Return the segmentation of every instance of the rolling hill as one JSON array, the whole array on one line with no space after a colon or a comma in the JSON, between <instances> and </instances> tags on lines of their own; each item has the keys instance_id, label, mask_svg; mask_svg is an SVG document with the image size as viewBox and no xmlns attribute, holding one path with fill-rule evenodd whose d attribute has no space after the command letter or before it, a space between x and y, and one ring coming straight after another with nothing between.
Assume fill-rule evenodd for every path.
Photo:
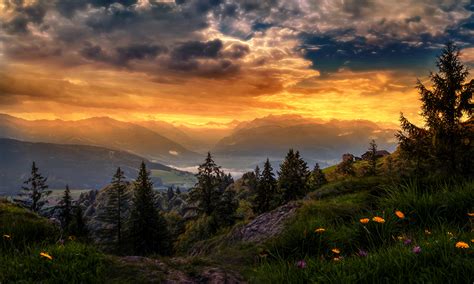
<instances>
[{"instance_id":1,"label":"rolling hill","mask_svg":"<svg viewBox=\"0 0 474 284\"><path fill-rule=\"evenodd\" d=\"M161 164L151 162L139 156L123 151L113 150L94 146L23 142L17 140L0 138L0 195L11 194L16 194L21 187L22 183L29 175L32 161L36 162L42 174L48 177L49 188L63 188L67 183L72 188L100 189L109 183L117 167L120 166L128 179L135 177L139 166L142 160L146 161L147 166L152 172L152 176L155 186L159 186L163 184L172 184L186 187L180 180L184 183L191 183L194 177L190 173L179 171Z\"/></svg>"}]
</instances>

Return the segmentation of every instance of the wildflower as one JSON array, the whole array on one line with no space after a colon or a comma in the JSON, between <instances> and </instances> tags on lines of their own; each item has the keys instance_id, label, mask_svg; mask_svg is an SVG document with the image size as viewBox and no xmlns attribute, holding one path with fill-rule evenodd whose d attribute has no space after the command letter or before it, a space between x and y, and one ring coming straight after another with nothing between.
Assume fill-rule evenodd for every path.
<instances>
[{"instance_id":1,"label":"wildflower","mask_svg":"<svg viewBox=\"0 0 474 284\"><path fill-rule=\"evenodd\" d=\"M72 235L68 237L68 240L73 241L77 240L75 239L77 238L73 235Z\"/></svg>"},{"instance_id":2,"label":"wildflower","mask_svg":"<svg viewBox=\"0 0 474 284\"><path fill-rule=\"evenodd\" d=\"M296 266L301 269L302 269L306 268L307 264L305 261L306 260L299 260L298 262L297 260Z\"/></svg>"},{"instance_id":3,"label":"wildflower","mask_svg":"<svg viewBox=\"0 0 474 284\"><path fill-rule=\"evenodd\" d=\"M406 238L403 236L399 236L396 238L400 241L404 240Z\"/></svg>"},{"instance_id":4,"label":"wildflower","mask_svg":"<svg viewBox=\"0 0 474 284\"><path fill-rule=\"evenodd\" d=\"M360 218L360 223L365 224L369 223L370 219L368 218L362 218L361 220Z\"/></svg>"},{"instance_id":5,"label":"wildflower","mask_svg":"<svg viewBox=\"0 0 474 284\"><path fill-rule=\"evenodd\" d=\"M474 239L471 239L471 242L474 243Z\"/></svg>"},{"instance_id":6,"label":"wildflower","mask_svg":"<svg viewBox=\"0 0 474 284\"><path fill-rule=\"evenodd\" d=\"M384 219L381 217L375 216L377 217L373 217L372 219L374 222L381 223L385 223L385 219Z\"/></svg>"},{"instance_id":7,"label":"wildflower","mask_svg":"<svg viewBox=\"0 0 474 284\"><path fill-rule=\"evenodd\" d=\"M421 247L419 246L415 246L414 248L413 246L412 252L416 254L422 253L421 252Z\"/></svg>"},{"instance_id":8,"label":"wildflower","mask_svg":"<svg viewBox=\"0 0 474 284\"><path fill-rule=\"evenodd\" d=\"M326 229L322 228L319 228L315 229L315 232L318 233L322 233L326 231Z\"/></svg>"},{"instance_id":9,"label":"wildflower","mask_svg":"<svg viewBox=\"0 0 474 284\"><path fill-rule=\"evenodd\" d=\"M368 256L368 252L364 250L359 249L358 254L358 256L362 257L366 257Z\"/></svg>"},{"instance_id":10,"label":"wildflower","mask_svg":"<svg viewBox=\"0 0 474 284\"><path fill-rule=\"evenodd\" d=\"M340 250L338 248L334 248L330 250L332 251L332 252L336 254L340 254Z\"/></svg>"},{"instance_id":11,"label":"wildflower","mask_svg":"<svg viewBox=\"0 0 474 284\"><path fill-rule=\"evenodd\" d=\"M470 212L472 213L468 213L466 214L470 217L474 217L474 212Z\"/></svg>"},{"instance_id":12,"label":"wildflower","mask_svg":"<svg viewBox=\"0 0 474 284\"><path fill-rule=\"evenodd\" d=\"M42 252L41 251L40 256L48 259L51 260L54 258L46 252Z\"/></svg>"},{"instance_id":13,"label":"wildflower","mask_svg":"<svg viewBox=\"0 0 474 284\"><path fill-rule=\"evenodd\" d=\"M453 233L449 232L447 232L447 235L451 238L455 237L454 236Z\"/></svg>"},{"instance_id":14,"label":"wildflower","mask_svg":"<svg viewBox=\"0 0 474 284\"><path fill-rule=\"evenodd\" d=\"M339 257L335 257L334 256L333 261L336 261L337 262L342 260L344 258L341 256L337 256Z\"/></svg>"},{"instance_id":15,"label":"wildflower","mask_svg":"<svg viewBox=\"0 0 474 284\"><path fill-rule=\"evenodd\" d=\"M3 237L5 240L10 240L11 238L11 236L6 234L4 234Z\"/></svg>"},{"instance_id":16,"label":"wildflower","mask_svg":"<svg viewBox=\"0 0 474 284\"><path fill-rule=\"evenodd\" d=\"M430 231L427 229L424 230L424 231L426 235L431 235L431 231Z\"/></svg>"},{"instance_id":17,"label":"wildflower","mask_svg":"<svg viewBox=\"0 0 474 284\"><path fill-rule=\"evenodd\" d=\"M59 241L58 239L58 244L60 245L64 245L64 239L60 239Z\"/></svg>"},{"instance_id":18,"label":"wildflower","mask_svg":"<svg viewBox=\"0 0 474 284\"><path fill-rule=\"evenodd\" d=\"M396 216L401 219L404 219L405 218L405 214L402 212L398 210L396 211L395 212Z\"/></svg>"},{"instance_id":19,"label":"wildflower","mask_svg":"<svg viewBox=\"0 0 474 284\"><path fill-rule=\"evenodd\" d=\"M406 239L404 242L405 245L410 245L412 242L412 240L410 239Z\"/></svg>"},{"instance_id":20,"label":"wildflower","mask_svg":"<svg viewBox=\"0 0 474 284\"><path fill-rule=\"evenodd\" d=\"M455 247L457 248L468 249L469 247L469 245L465 242L460 241L456 243Z\"/></svg>"}]
</instances>

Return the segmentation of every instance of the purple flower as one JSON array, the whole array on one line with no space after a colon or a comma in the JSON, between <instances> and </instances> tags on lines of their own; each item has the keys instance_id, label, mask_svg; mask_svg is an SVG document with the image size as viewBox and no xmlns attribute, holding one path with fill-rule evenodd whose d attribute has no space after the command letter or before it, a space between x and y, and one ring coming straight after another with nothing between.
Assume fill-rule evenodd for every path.
<instances>
[{"instance_id":1,"label":"purple flower","mask_svg":"<svg viewBox=\"0 0 474 284\"><path fill-rule=\"evenodd\" d=\"M364 250L359 249L358 255L361 257L367 257L368 256L368 252Z\"/></svg>"},{"instance_id":2,"label":"purple flower","mask_svg":"<svg viewBox=\"0 0 474 284\"><path fill-rule=\"evenodd\" d=\"M410 239L406 239L404 242L405 245L410 245L412 242L412 240Z\"/></svg>"},{"instance_id":3,"label":"purple flower","mask_svg":"<svg viewBox=\"0 0 474 284\"><path fill-rule=\"evenodd\" d=\"M306 260L299 260L296 264L297 267L301 269L302 269L306 268L306 264L307 265L305 261Z\"/></svg>"},{"instance_id":4,"label":"purple flower","mask_svg":"<svg viewBox=\"0 0 474 284\"><path fill-rule=\"evenodd\" d=\"M413 246L412 252L416 254L422 253L421 252L421 247L419 246L415 246L414 248Z\"/></svg>"}]
</instances>

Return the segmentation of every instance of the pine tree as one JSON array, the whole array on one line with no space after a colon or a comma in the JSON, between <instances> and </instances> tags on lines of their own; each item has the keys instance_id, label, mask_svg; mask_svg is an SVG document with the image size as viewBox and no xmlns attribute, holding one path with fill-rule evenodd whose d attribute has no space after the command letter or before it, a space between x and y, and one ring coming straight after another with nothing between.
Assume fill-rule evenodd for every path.
<instances>
[{"instance_id":1,"label":"pine tree","mask_svg":"<svg viewBox=\"0 0 474 284\"><path fill-rule=\"evenodd\" d=\"M320 168L319 164L317 163L316 162L315 166L308 179L308 187L310 191L311 191L315 190L319 188L323 185L327 183L327 180L325 175Z\"/></svg>"},{"instance_id":2,"label":"pine tree","mask_svg":"<svg viewBox=\"0 0 474 284\"><path fill-rule=\"evenodd\" d=\"M259 178L259 181L256 190L256 194L253 200L252 208L255 213L260 214L266 212L275 208L279 203L279 199L277 189L277 185L276 180L274 176L273 169L270 163L268 157L264 164L264 168Z\"/></svg>"},{"instance_id":3,"label":"pine tree","mask_svg":"<svg viewBox=\"0 0 474 284\"><path fill-rule=\"evenodd\" d=\"M368 149L370 154L369 161L369 175L376 175L377 157L377 145L373 139L370 143L369 149Z\"/></svg>"},{"instance_id":4,"label":"pine tree","mask_svg":"<svg viewBox=\"0 0 474 284\"><path fill-rule=\"evenodd\" d=\"M119 167L114 175L110 186L106 192L107 196L106 203L104 210L99 216L99 219L104 222L110 225L102 233L105 235L112 235L114 240L116 240L114 246L118 252L123 252L123 225L125 221L125 217L123 213L128 206L128 204L130 197L126 189L126 183L124 173Z\"/></svg>"},{"instance_id":5,"label":"pine tree","mask_svg":"<svg viewBox=\"0 0 474 284\"><path fill-rule=\"evenodd\" d=\"M280 166L278 185L279 188L282 193L282 198L284 202L287 202L302 197L306 194L307 190L306 183L309 176L309 171L306 162L304 162L300 156L299 151L294 152L294 150L290 149L284 161Z\"/></svg>"},{"instance_id":6,"label":"pine tree","mask_svg":"<svg viewBox=\"0 0 474 284\"><path fill-rule=\"evenodd\" d=\"M66 189L65 189L63 197L60 204L61 211L60 215L61 223L63 230L68 230L69 227L71 223L73 215L72 208L72 199L70 194L70 190L68 185L66 185Z\"/></svg>"},{"instance_id":7,"label":"pine tree","mask_svg":"<svg viewBox=\"0 0 474 284\"><path fill-rule=\"evenodd\" d=\"M47 178L43 177L39 172L39 170L36 166L35 162L32 163L31 176L23 183L27 186L22 186L22 193L20 193L20 196L26 196L29 208L34 212L39 212L41 209L48 201L44 199L52 192L48 189L48 185L46 184Z\"/></svg>"},{"instance_id":8,"label":"pine tree","mask_svg":"<svg viewBox=\"0 0 474 284\"><path fill-rule=\"evenodd\" d=\"M235 223L235 212L238 206L238 203L235 198L235 192L228 188L234 181L231 174L226 174L220 170L220 167L214 162L210 153L208 153L204 163L199 166L196 176L198 180L194 188L189 191L189 199L190 203L195 204L200 215L210 216L213 220L209 229L212 233L216 232L219 227L226 226Z\"/></svg>"},{"instance_id":9,"label":"pine tree","mask_svg":"<svg viewBox=\"0 0 474 284\"><path fill-rule=\"evenodd\" d=\"M78 237L86 237L87 235L87 228L84 219L82 207L78 204L75 207L72 221L69 233Z\"/></svg>"},{"instance_id":10,"label":"pine tree","mask_svg":"<svg viewBox=\"0 0 474 284\"><path fill-rule=\"evenodd\" d=\"M222 182L222 178L224 175L220 169L220 167L216 165L209 152L204 163L199 166L198 171L196 175L198 181L194 187L190 190L189 195L189 199L191 203L196 203L198 210L208 216L210 216L215 210L220 199L221 191L223 187Z\"/></svg>"},{"instance_id":11,"label":"pine tree","mask_svg":"<svg viewBox=\"0 0 474 284\"><path fill-rule=\"evenodd\" d=\"M133 204L129 221L129 226L130 238L133 248L133 254L143 255L155 253L164 255L169 254L170 250L169 238L169 234L166 221L155 206L155 196L153 188L153 184L150 178L150 174L147 170L144 162L142 161L138 175L134 185L134 191Z\"/></svg>"},{"instance_id":12,"label":"pine tree","mask_svg":"<svg viewBox=\"0 0 474 284\"><path fill-rule=\"evenodd\" d=\"M470 126L463 123L463 117L472 120L472 96L474 92L474 80L466 82L469 77L469 70L460 60L460 50L451 43L448 43L437 60L438 73L431 73L430 78L434 88L428 89L419 79L417 87L421 97L422 105L422 115L425 120L425 128L419 128L411 123L401 114L401 130L397 135L402 151L409 160L414 160L416 167L428 171L433 168L442 169L447 173L464 172L472 172L473 149L469 142L469 135L472 135L472 130L468 130Z\"/></svg>"},{"instance_id":13,"label":"pine tree","mask_svg":"<svg viewBox=\"0 0 474 284\"><path fill-rule=\"evenodd\" d=\"M175 195L175 193L172 186L170 186L169 188L168 186L167 195L168 202L172 200Z\"/></svg>"}]
</instances>

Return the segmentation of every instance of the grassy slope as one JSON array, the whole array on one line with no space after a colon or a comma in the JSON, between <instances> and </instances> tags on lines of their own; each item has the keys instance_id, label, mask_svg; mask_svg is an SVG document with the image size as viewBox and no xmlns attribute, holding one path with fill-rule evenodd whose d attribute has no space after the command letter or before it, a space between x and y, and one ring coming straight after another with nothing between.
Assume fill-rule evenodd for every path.
<instances>
[{"instance_id":1,"label":"grassy slope","mask_svg":"<svg viewBox=\"0 0 474 284\"><path fill-rule=\"evenodd\" d=\"M0 247L1 251L0 258L0 283L9 283L14 282L31 283L130 283L132 280L137 283L146 283L148 279L144 279L147 275L143 273L143 267L134 266L123 262L117 257L105 255L92 246L74 240L68 240L67 236L61 236L61 232L49 221L31 212L0 199ZM153 279L158 280L164 275L165 271L153 271ZM52 256L52 260L40 256L40 252L45 252ZM62 245L59 241L61 238L66 239Z\"/></svg>"},{"instance_id":2,"label":"grassy slope","mask_svg":"<svg viewBox=\"0 0 474 284\"><path fill-rule=\"evenodd\" d=\"M474 245L473 218L468 217L467 212L474 212L474 182L458 184L437 184L420 186L416 184L391 185L384 178L353 178L348 180L330 183L316 192L309 195L282 235L263 244L231 244L219 240L226 239L219 236L205 242L210 248L206 258L213 262L224 264L227 268L240 271L252 283L286 283L333 282L339 283L362 282L381 282L398 283L402 282L471 283L474 279ZM386 220L383 224L371 221L365 226L358 221L362 218L371 218L378 215ZM464 241L471 246L467 249L455 248L457 241ZM406 215L403 220L394 215L395 210L401 210ZM300 260L305 260L307 264L305 269L298 268L296 262ZM358 256L359 250L369 252L367 257ZM422 252L417 254L412 251L415 246L420 246ZM315 232L315 228L325 228L325 232L321 234ZM337 254L331 251L337 247L341 252ZM404 244L407 239L411 240L411 244ZM333 260L338 256L342 256L340 260Z\"/></svg>"},{"instance_id":3,"label":"grassy slope","mask_svg":"<svg viewBox=\"0 0 474 284\"><path fill-rule=\"evenodd\" d=\"M431 282L441 283L446 282L471 283L474 279L474 247L473 219L466 214L474 211L474 182L455 185L442 184L427 186L418 186L414 184L375 187L366 179L353 181L358 192L336 196L331 195L321 200L307 200L282 236L266 244L267 254L248 276L252 282L267 283L348 282L360 281L365 282ZM359 219L380 216L386 220L382 224L371 221L366 225L360 224ZM455 244L459 241L467 242L471 247L467 249L456 248ZM308 266L303 269L299 268L294 264L300 260L305 260ZM400 219L394 214L394 210L400 210L406 214L405 219ZM331 183L320 191L332 191L335 186ZM368 252L367 258L358 255L360 249ZM415 246L420 246L422 252L417 254L412 251ZM315 228L324 228L327 230L320 234L315 232ZM361 189L360 182L369 184L368 189ZM339 248L340 254L334 253L331 248ZM404 244L407 239L411 240L411 244ZM339 255L343 259L335 260Z\"/></svg>"}]
</instances>

